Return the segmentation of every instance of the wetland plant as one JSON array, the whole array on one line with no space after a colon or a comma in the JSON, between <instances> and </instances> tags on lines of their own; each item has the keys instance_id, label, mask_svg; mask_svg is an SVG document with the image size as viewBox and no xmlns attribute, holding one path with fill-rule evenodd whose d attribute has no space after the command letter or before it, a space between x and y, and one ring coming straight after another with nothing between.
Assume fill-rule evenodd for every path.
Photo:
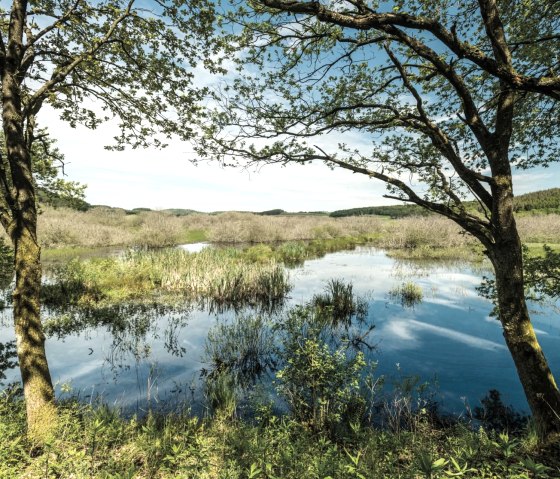
<instances>
[{"instance_id":1,"label":"wetland plant","mask_svg":"<svg viewBox=\"0 0 560 479\"><path fill-rule=\"evenodd\" d=\"M363 322L367 316L367 304L363 299L356 297L353 291L353 283L338 279L332 279L327 282L323 293L314 295L311 302L316 309L319 316L322 316L328 320L334 325L341 323L349 325L354 321Z\"/></svg>"},{"instance_id":2,"label":"wetland plant","mask_svg":"<svg viewBox=\"0 0 560 479\"><path fill-rule=\"evenodd\" d=\"M264 318L260 315L238 316L227 323L219 323L209 332L206 347L206 361L210 368L202 373L209 382L220 381L224 373L235 380L235 384L246 391L252 388L262 379L271 377L279 399L298 421L302 421L314 430L330 432L351 422L362 421L367 410L362 390L365 375L366 363L363 350L372 348L367 341L367 336L373 329L373 325L367 322L367 307L365 302L355 297L351 284L338 280L333 280L326 285L325 292L306 304L294 307L283 313Z\"/></svg>"},{"instance_id":3,"label":"wetland plant","mask_svg":"<svg viewBox=\"0 0 560 479\"><path fill-rule=\"evenodd\" d=\"M389 297L393 300L399 301L405 307L413 307L422 302L423 298L423 292L422 288L418 285L412 282L408 281L409 282L404 282L389 291Z\"/></svg>"},{"instance_id":4,"label":"wetland plant","mask_svg":"<svg viewBox=\"0 0 560 479\"><path fill-rule=\"evenodd\" d=\"M288 275L282 265L273 259L263 262L255 262L244 256L243 252L232 248L222 249L207 248L196 254L177 249L130 251L117 258L92 259L84 261L75 260L53 269L50 273L49 281L43 286L44 301L48 306L68 305L84 307L101 307L121 303L174 304L181 302L213 303L219 305L267 304L282 301L291 287Z\"/></svg>"}]
</instances>

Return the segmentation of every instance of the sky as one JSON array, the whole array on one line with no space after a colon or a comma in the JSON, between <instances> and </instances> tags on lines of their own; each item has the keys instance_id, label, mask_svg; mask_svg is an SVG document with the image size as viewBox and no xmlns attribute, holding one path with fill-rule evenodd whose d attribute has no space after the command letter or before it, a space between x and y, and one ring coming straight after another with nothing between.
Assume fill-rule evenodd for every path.
<instances>
[{"instance_id":1,"label":"sky","mask_svg":"<svg viewBox=\"0 0 560 479\"><path fill-rule=\"evenodd\" d=\"M59 113L45 104L39 116L39 126L44 126L57 141L57 145L66 158L66 179L86 184L86 201L92 204L100 204L129 209L143 207L155 209L182 208L205 212L229 210L262 211L279 208L288 211L331 211L350 208L396 204L394 200L383 198L386 188L382 182L344 170L333 170L320 163L309 165L265 165L259 169L223 168L216 162L206 161L194 165L191 161L196 158L191 144L177 140L164 149L129 149L118 152L105 150L104 146L110 144L116 129L113 123L104 124L93 131L79 125L75 130L59 118ZM514 174L514 193L519 194L559 186L560 164L548 169L541 168ZM349 147L367 151L371 140L360 133L345 133L343 137L335 135L321 137L320 146L334 152L337 144L343 142ZM216 77L198 66L193 71L197 86L210 86ZM231 60L226 60L224 66L232 68Z\"/></svg>"},{"instance_id":2,"label":"sky","mask_svg":"<svg viewBox=\"0 0 560 479\"><path fill-rule=\"evenodd\" d=\"M385 192L385 186L380 182L345 171L334 171L321 164L280 166L276 165L263 166L259 169L224 168L214 162L191 163L196 157L191 144L174 140L166 149L129 149L119 152L107 151L104 146L110 144L114 132L110 124L103 125L92 131L84 127L72 128L59 118L56 111L46 107L41 113L41 125L48 126L51 135L57 139L57 145L65 157L65 172L67 180L77 181L87 185L86 200L90 203L127 208L146 207L154 209L183 208L206 212L228 210L261 211L278 208L288 211L330 211L347 208L396 203L381 197ZM353 143L364 142L361 138L355 137Z\"/></svg>"},{"instance_id":3,"label":"sky","mask_svg":"<svg viewBox=\"0 0 560 479\"><path fill-rule=\"evenodd\" d=\"M87 185L86 202L125 208L147 207L152 209L183 208L205 212L231 210L262 211L278 208L288 211L331 211L350 208L391 204L396 202L383 198L385 186L379 181L343 170L332 170L322 164L282 166L269 164L258 169L224 168L214 162L191 163L196 156L190 143L174 141L165 149L129 149L119 152L107 151L104 146L110 144L114 129L109 123L92 130L80 126L74 129L59 118L56 111L46 107L41 111L41 124L48 127L66 159L66 179L80 182ZM519 194L559 186L559 166L516 173L514 177L515 194ZM346 135L344 141L350 145L362 145L368 141L362 137ZM341 138L324 138L325 143L337 143Z\"/></svg>"}]
</instances>

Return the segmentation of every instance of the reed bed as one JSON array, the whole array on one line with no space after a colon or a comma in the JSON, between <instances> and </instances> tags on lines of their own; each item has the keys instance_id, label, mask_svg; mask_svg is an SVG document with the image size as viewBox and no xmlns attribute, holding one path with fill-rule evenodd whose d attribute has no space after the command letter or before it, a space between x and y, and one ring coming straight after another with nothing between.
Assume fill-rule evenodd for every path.
<instances>
[{"instance_id":1,"label":"reed bed","mask_svg":"<svg viewBox=\"0 0 560 479\"><path fill-rule=\"evenodd\" d=\"M269 243L288 242L283 260L289 261L289 248L297 258L301 258L302 241L311 241L337 244L332 240L343 240L339 246L357 244L366 242L395 252L395 256L435 258L455 257L458 251L465 260L480 257L481 248L473 237L461 231L460 227L448 219L435 215L424 217L408 217L394 220L376 216L359 216L339 218L318 215L314 216L263 216L251 213L229 212L217 214L194 213L184 216L175 216L168 212L144 211L131 215L124 210L96 207L84 213L62 208L56 209L45 207L39 222L39 235L41 243L46 249L61 248L96 248L110 246L140 246L157 247L204 240L225 244L248 243ZM560 215L551 214L542 216L522 216L517 219L522 240L528 243L560 244Z\"/></svg>"},{"instance_id":2,"label":"reed bed","mask_svg":"<svg viewBox=\"0 0 560 479\"><path fill-rule=\"evenodd\" d=\"M265 262L253 262L238 249L209 249L196 253L191 253L176 249L156 251L130 251L116 258L93 259L85 261L74 260L64 265L53 268L48 281L43 287L46 305L69 304L84 306L104 305L130 301L137 302L210 301L216 304L265 304L283 299L291 287L288 275L282 264L272 258Z\"/></svg>"},{"instance_id":3,"label":"reed bed","mask_svg":"<svg viewBox=\"0 0 560 479\"><path fill-rule=\"evenodd\" d=\"M543 243L556 244L560 243L560 215L556 214L550 214L544 215L521 216L516 219L520 235L524 243Z\"/></svg>"}]
</instances>

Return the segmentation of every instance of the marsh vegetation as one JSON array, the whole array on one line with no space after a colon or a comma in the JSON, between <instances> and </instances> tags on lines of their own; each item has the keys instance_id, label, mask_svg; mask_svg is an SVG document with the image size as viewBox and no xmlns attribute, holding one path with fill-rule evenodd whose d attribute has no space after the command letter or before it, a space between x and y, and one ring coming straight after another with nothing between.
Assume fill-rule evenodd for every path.
<instances>
[{"instance_id":1,"label":"marsh vegetation","mask_svg":"<svg viewBox=\"0 0 560 479\"><path fill-rule=\"evenodd\" d=\"M350 479L365 477L409 478L448 477L482 478L507 477L519 479L531 477L552 478L560 471L553 444L539 444L532 424L503 404L498 393L489 394L475 411L458 419L439 410L435 386L402 371L390 380L381 375L366 353L375 347L373 317L366 301L357 295L351 282L330 280L305 303L275 314L247 313L220 320L211 328L206 339L202 393L203 411L194 416L191 403L186 399L163 410L156 400L133 417L96 400L80 401L73 397L59 401L60 420L45 446L38 448L26 438L24 405L18 387L6 388L0 395L0 477L37 478L175 478L295 478L308 477ZM137 305L135 309L124 309L109 322L121 354L128 348L141 356L138 339L157 323L148 312L155 309ZM48 334L68 335L64 325L50 324ZM175 343L177 357L185 353L180 343ZM179 317L168 325L181 328ZM159 333L173 338L173 330Z\"/></svg>"},{"instance_id":2,"label":"marsh vegetation","mask_svg":"<svg viewBox=\"0 0 560 479\"><path fill-rule=\"evenodd\" d=\"M250 213L227 212L214 214L194 213L178 216L168 211L138 211L133 214L123 209L96 207L84 212L65 208L56 209L46 206L39 218L39 237L46 259L82 255L95 248L144 246L158 247L203 241L224 244L247 244L264 243L274 245L280 242L323 242L327 252L366 243L389 250L395 256L433 259L452 258L471 260L482 260L482 250L471 236L462 233L459 227L448 219L433 215L393 219L377 216L330 217L322 215L284 215L266 216ZM518 225L523 242L536 248L544 243L551 245L560 245L560 214L522 216L518 218Z\"/></svg>"}]
</instances>

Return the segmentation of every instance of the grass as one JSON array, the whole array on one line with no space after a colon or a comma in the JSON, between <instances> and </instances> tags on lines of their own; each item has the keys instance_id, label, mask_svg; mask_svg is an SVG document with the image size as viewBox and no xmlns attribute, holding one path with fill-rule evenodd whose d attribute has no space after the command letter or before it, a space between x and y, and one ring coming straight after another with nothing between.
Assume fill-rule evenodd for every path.
<instances>
[{"instance_id":1,"label":"grass","mask_svg":"<svg viewBox=\"0 0 560 479\"><path fill-rule=\"evenodd\" d=\"M43 448L38 450L25 436L24 405L19 398L4 394L0 398L0 477L27 479L57 478L64 479L123 479L221 478L236 479L297 479L308 478L357 479L365 477L395 479L417 479L430 477L501 478L517 479L534 477L547 478L558 477L559 467L558 456L554 454L556 444L537 447L530 431L517 436L499 434L460 423L442 428L431 422L427 416L418 415L417 428L396 432L356 424L346 436L333 439L311 430L291 417L280 417L260 414L251 421L218 417L201 419L191 416L187 410L168 414L149 413L144 419L127 418L104 406L92 406L69 402L60 405L60 418L57 432Z\"/></svg>"},{"instance_id":2,"label":"grass","mask_svg":"<svg viewBox=\"0 0 560 479\"><path fill-rule=\"evenodd\" d=\"M207 248L196 254L177 249L142 251L130 251L118 257L89 259L84 261L75 260L51 269L49 281L43 286L44 301L47 306L70 305L85 307L109 306L126 302L166 304L185 301L198 302L209 301L216 305L255 304L269 304L283 299L291 287L286 271L281 264L272 259L259 262L254 261L241 251L232 248L222 249Z\"/></svg>"},{"instance_id":3,"label":"grass","mask_svg":"<svg viewBox=\"0 0 560 479\"><path fill-rule=\"evenodd\" d=\"M544 257L546 251L542 248L544 243L525 243L525 245L528 249L528 253L529 257ZM560 243L546 243L555 253L560 253Z\"/></svg>"}]
</instances>

